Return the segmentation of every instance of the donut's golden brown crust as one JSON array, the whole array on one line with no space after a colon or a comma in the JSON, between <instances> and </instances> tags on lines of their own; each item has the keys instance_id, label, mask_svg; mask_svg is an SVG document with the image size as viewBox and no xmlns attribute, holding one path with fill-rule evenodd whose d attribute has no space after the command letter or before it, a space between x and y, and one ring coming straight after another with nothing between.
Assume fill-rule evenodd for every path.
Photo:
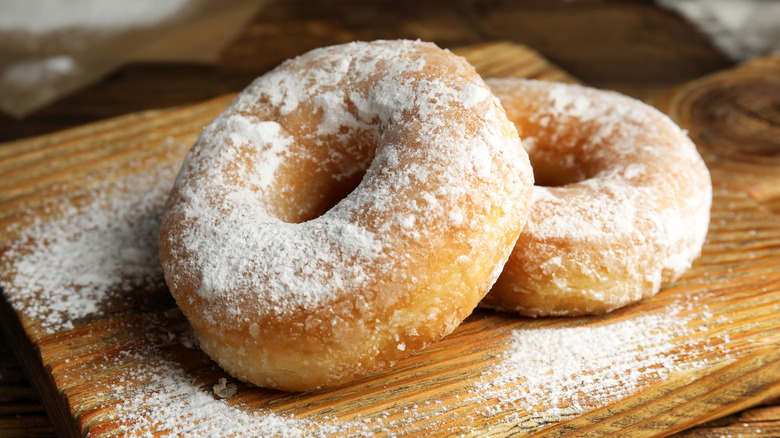
<instances>
[{"instance_id":1,"label":"donut's golden brown crust","mask_svg":"<svg viewBox=\"0 0 780 438\"><path fill-rule=\"evenodd\" d=\"M235 376L261 386L297 391L338 384L382 370L452 331L472 311L496 279L524 223L530 204L533 177L528 158L502 108L470 65L462 59L425 42L385 41L320 48L286 63L255 81L206 130L188 155L165 208L159 241L166 283L200 338L202 349Z\"/></svg>"},{"instance_id":2,"label":"donut's golden brown crust","mask_svg":"<svg viewBox=\"0 0 780 438\"><path fill-rule=\"evenodd\" d=\"M514 123L531 158L537 185L534 190L534 201L528 221L502 274L482 305L532 316L597 314L608 312L657 293L662 285L678 278L699 254L708 229L712 192L709 174L693 143L670 119L650 106L618 94L579 86L528 80L498 79L487 81Z\"/></svg>"}]
</instances>

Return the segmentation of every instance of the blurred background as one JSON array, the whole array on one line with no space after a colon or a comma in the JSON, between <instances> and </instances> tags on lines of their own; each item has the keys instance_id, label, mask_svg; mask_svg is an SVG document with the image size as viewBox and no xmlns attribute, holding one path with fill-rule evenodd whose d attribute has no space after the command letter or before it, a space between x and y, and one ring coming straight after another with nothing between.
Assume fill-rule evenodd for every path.
<instances>
[{"instance_id":1,"label":"blurred background","mask_svg":"<svg viewBox=\"0 0 780 438\"><path fill-rule=\"evenodd\" d=\"M131 112L191 104L243 89L251 80L285 60L317 47L357 40L407 38L431 41L446 49L497 41L509 41L527 46L588 85L617 90L644 100L687 82L760 55L776 52L780 43L780 0L726 0L525 0L330 0L326 2L306 0L138 0L130 2L90 0L1 0L0 5L0 151L4 142L40 135ZM54 431L33 389L0 334L0 436L53 436ZM750 422L756 411L746 417L738 413L707 427Z\"/></svg>"},{"instance_id":2,"label":"blurred background","mask_svg":"<svg viewBox=\"0 0 780 438\"><path fill-rule=\"evenodd\" d=\"M777 50L780 38L780 2L773 0L745 0L737 2L720 0L507 1L497 0L335 0L321 3L309 0L139 0L131 2L88 0L4 0L0 17L0 142L37 135L129 112L194 103L243 88L251 80L284 60L316 47L356 40L407 38L427 40L448 48L501 40L525 44L589 85L620 90L640 98L726 67L750 57Z\"/></svg>"}]
</instances>

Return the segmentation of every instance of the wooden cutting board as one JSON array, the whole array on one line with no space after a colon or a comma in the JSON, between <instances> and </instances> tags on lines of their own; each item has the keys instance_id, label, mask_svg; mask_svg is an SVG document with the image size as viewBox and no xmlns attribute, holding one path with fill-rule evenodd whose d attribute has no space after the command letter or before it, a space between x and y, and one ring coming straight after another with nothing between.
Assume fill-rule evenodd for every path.
<instances>
[{"instance_id":1,"label":"wooden cutting board","mask_svg":"<svg viewBox=\"0 0 780 438\"><path fill-rule=\"evenodd\" d=\"M780 57L769 57L687 85L653 102L689 131L710 168L715 189L711 226L702 255L682 278L651 299L603 317L530 319L479 309L447 338L403 361L392 370L336 388L293 394L252 387L230 378L198 350L190 328L162 283L153 259L155 225L165 193L185 152L203 127L228 104L230 96L187 107L134 114L0 147L0 269L5 298L0 301L0 323L62 436L171 435L399 435L508 435L647 436L666 435L780 397L780 114ZM576 80L523 46L501 43L459 49L484 76L515 76L572 82Z\"/></svg>"}]
</instances>

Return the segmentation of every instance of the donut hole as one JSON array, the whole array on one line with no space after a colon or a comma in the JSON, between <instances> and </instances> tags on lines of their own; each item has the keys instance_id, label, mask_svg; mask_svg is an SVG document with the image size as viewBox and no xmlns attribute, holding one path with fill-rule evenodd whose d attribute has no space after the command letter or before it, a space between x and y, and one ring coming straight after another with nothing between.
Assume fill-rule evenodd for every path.
<instances>
[{"instance_id":1,"label":"donut hole","mask_svg":"<svg viewBox=\"0 0 780 438\"><path fill-rule=\"evenodd\" d=\"M571 152L578 148L563 148L552 145L539 144L541 143L535 140L535 147L528 151L533 170L535 181L535 185L549 187L559 187L580 182L588 179L594 176L596 172L589 166L583 162L580 156Z\"/></svg>"},{"instance_id":2,"label":"donut hole","mask_svg":"<svg viewBox=\"0 0 780 438\"><path fill-rule=\"evenodd\" d=\"M310 213L307 217L303 218L302 222L314 219L323 215L333 208L342 200L355 190L362 180L366 171L364 168L362 171L341 180L335 181L324 190L322 198L316 207Z\"/></svg>"},{"instance_id":3,"label":"donut hole","mask_svg":"<svg viewBox=\"0 0 780 438\"><path fill-rule=\"evenodd\" d=\"M535 180L535 185L549 187L560 187L586 180L588 176L583 169L575 165L567 165L547 157L540 157L536 158L530 156Z\"/></svg>"},{"instance_id":4,"label":"donut hole","mask_svg":"<svg viewBox=\"0 0 780 438\"><path fill-rule=\"evenodd\" d=\"M352 133L349 145L335 141L326 146L320 145L317 150L321 153L312 155L301 161L292 160L287 163L277 186L285 188L276 194L273 204L278 208L274 216L286 223L303 223L316 219L329 211L356 189L362 181L373 158L377 140L373 134L365 133Z\"/></svg>"},{"instance_id":5,"label":"donut hole","mask_svg":"<svg viewBox=\"0 0 780 438\"><path fill-rule=\"evenodd\" d=\"M616 156L604 155L603 151L615 149L608 145L612 140L603 136L594 124L572 119L563 119L545 126L532 126L516 123L517 128L532 165L535 179L535 186L560 187L581 182L598 176L601 172L610 168L615 160Z\"/></svg>"},{"instance_id":6,"label":"donut hole","mask_svg":"<svg viewBox=\"0 0 780 438\"><path fill-rule=\"evenodd\" d=\"M361 170L339 178L329 177L320 173L307 175L308 177L300 178L306 173L296 174L296 182L289 182L293 177L280 181L284 184L289 184L290 189L277 193L275 197L276 206L273 215L278 219L287 223L304 223L315 219L323 215L334 207L356 189L365 175L365 168Z\"/></svg>"}]
</instances>

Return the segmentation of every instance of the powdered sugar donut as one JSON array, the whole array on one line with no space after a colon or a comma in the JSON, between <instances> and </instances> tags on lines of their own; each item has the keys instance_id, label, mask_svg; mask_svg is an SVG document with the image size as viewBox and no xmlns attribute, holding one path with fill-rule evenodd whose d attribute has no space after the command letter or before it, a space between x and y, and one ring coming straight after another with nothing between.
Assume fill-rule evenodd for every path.
<instances>
[{"instance_id":1,"label":"powdered sugar donut","mask_svg":"<svg viewBox=\"0 0 780 438\"><path fill-rule=\"evenodd\" d=\"M166 283L200 338L202 349L233 375L261 386L290 390L305 390L343 382L378 371L452 331L476 306L497 278L526 219L533 186L530 164L512 123L473 68L464 60L425 42L382 41L335 46L316 50L289 61L250 84L203 133L187 157L166 205L159 242Z\"/></svg>"},{"instance_id":2,"label":"powdered sugar donut","mask_svg":"<svg viewBox=\"0 0 780 438\"><path fill-rule=\"evenodd\" d=\"M534 189L534 201L528 221L501 276L482 304L533 316L596 314L606 312L655 294L663 284L677 279L699 254L708 229L712 190L708 170L692 142L670 119L650 106L619 94L572 85L513 79L487 81L514 123L531 158L537 185Z\"/></svg>"}]
</instances>

